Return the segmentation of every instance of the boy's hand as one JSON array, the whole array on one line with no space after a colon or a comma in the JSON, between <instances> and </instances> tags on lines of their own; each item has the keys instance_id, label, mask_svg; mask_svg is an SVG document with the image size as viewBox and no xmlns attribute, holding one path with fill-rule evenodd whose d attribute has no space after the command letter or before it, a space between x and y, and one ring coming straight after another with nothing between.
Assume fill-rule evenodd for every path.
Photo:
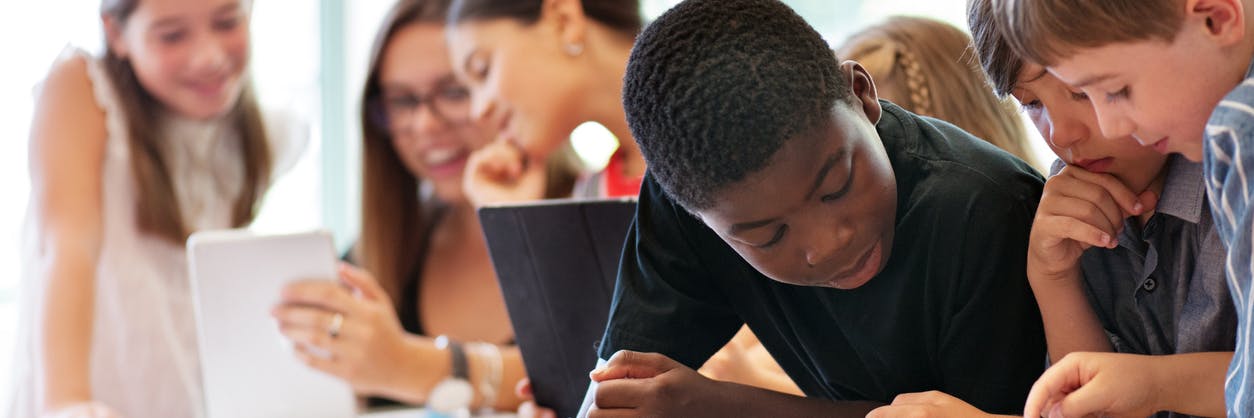
<instances>
[{"instance_id":1,"label":"boy's hand","mask_svg":"<svg viewBox=\"0 0 1254 418\"><path fill-rule=\"evenodd\" d=\"M588 416L593 418L635 416L680 416L685 417L718 416L717 407L724 404L720 401L720 388L726 384L703 377L695 371L661 354L636 352L623 350L616 353L605 366L593 371L589 376L599 384L595 396L595 404Z\"/></svg>"},{"instance_id":2,"label":"boy's hand","mask_svg":"<svg viewBox=\"0 0 1254 418\"><path fill-rule=\"evenodd\" d=\"M993 417L998 415L987 414L964 401L942 392L936 391L904 394L896 396L891 405L880 407L870 412L865 418L880 418L903 417L917 418L970 417Z\"/></svg>"},{"instance_id":3,"label":"boy's hand","mask_svg":"<svg viewBox=\"0 0 1254 418\"><path fill-rule=\"evenodd\" d=\"M538 200L544 198L546 179L545 165L528 157L520 147L511 142L501 140L497 140L472 153L468 159L463 184L463 188L468 199L476 207L493 204L512 203Z\"/></svg>"},{"instance_id":4,"label":"boy's hand","mask_svg":"<svg viewBox=\"0 0 1254 418\"><path fill-rule=\"evenodd\" d=\"M1031 279L1055 279L1077 276L1078 261L1083 251L1091 247L1115 248L1125 218L1142 214L1152 210L1158 199L1151 191L1136 193L1111 175L1094 173L1072 166L1067 166L1047 181L1032 227L1027 265Z\"/></svg>"},{"instance_id":5,"label":"boy's hand","mask_svg":"<svg viewBox=\"0 0 1254 418\"><path fill-rule=\"evenodd\" d=\"M1045 371L1032 388L1027 399L1024 412L1024 417L1038 417L1045 416L1050 418L1095 416L1112 417L1146 417L1162 409L1155 403L1161 398L1159 388L1155 383L1160 381L1154 375L1156 359L1149 356L1111 353L1095 353L1077 352L1068 355Z\"/></svg>"}]
</instances>

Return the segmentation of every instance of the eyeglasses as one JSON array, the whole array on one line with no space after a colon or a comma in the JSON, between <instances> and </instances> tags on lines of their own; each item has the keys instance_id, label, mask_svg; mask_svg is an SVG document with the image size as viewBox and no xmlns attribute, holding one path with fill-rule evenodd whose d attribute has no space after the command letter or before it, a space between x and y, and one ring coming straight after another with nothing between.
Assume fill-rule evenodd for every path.
<instances>
[{"instance_id":1,"label":"eyeglasses","mask_svg":"<svg viewBox=\"0 0 1254 418\"><path fill-rule=\"evenodd\" d=\"M419 109L426 105L436 118L446 123L453 124L459 124L467 122L470 118L470 95L468 89L462 86L454 84L445 84L426 94L419 95L408 92L385 92L376 99L376 108L381 120L375 120L379 127L391 130L401 130L406 129L416 116Z\"/></svg>"}]
</instances>

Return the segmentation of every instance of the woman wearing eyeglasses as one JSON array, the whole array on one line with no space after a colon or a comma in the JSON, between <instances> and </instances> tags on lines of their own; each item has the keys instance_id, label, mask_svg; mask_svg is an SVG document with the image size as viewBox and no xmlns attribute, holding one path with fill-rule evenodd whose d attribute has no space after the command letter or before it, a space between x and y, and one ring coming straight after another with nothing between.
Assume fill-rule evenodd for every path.
<instances>
[{"instance_id":1,"label":"woman wearing eyeglasses","mask_svg":"<svg viewBox=\"0 0 1254 418\"><path fill-rule=\"evenodd\" d=\"M495 133L471 121L468 91L454 79L444 45L443 22L448 0L402 0L391 10L376 38L363 95L362 225L360 238L351 255L361 268L344 265L340 272L341 283L303 282L288 286L273 313L285 335L295 343L296 355L312 367L344 379L361 395L375 396L449 412L467 408L514 409L519 402L512 389L524 374L521 358L513 342L513 333L474 211L461 187L467 156L490 141ZM547 179L548 197L568 196L577 174L576 166L552 161Z\"/></svg>"}]
</instances>

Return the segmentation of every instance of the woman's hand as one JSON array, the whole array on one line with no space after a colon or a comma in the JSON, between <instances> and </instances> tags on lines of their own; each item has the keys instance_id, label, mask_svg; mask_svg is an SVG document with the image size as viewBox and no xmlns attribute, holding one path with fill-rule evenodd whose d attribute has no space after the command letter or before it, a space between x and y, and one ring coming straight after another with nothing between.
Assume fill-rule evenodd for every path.
<instances>
[{"instance_id":1,"label":"woman's hand","mask_svg":"<svg viewBox=\"0 0 1254 418\"><path fill-rule=\"evenodd\" d=\"M487 145L471 154L468 160L464 179L463 188L469 201L476 207L495 204L510 203L539 200L544 198L546 182L545 164L530 157L518 146L510 142L499 140Z\"/></svg>"},{"instance_id":2,"label":"woman's hand","mask_svg":"<svg viewBox=\"0 0 1254 418\"><path fill-rule=\"evenodd\" d=\"M358 392L368 394L382 394L395 393L405 377L396 362L411 357L409 340L397 317L390 298L374 278L367 272L347 264L341 264L339 271L341 282L323 281L303 281L290 284L283 289L281 303L273 309L272 316L278 320L281 332L294 343L296 356L311 367L345 380Z\"/></svg>"}]
</instances>

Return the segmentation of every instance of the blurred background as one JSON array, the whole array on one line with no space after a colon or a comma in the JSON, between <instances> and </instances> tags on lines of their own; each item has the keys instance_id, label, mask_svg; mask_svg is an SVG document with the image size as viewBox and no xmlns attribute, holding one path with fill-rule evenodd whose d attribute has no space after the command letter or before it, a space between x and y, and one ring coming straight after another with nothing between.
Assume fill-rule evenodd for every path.
<instances>
[{"instance_id":1,"label":"blurred background","mask_svg":"<svg viewBox=\"0 0 1254 418\"><path fill-rule=\"evenodd\" d=\"M355 114L370 42L391 0L255 0L252 21L254 78L264 108L280 108L297 116L310 132L309 145L299 164L283 178L268 195L253 229L269 233L324 228L332 231L341 250L355 238L359 204L359 128ZM16 326L18 288L23 266L19 249L30 184L27 161L28 134L36 88L52 62L68 45L101 52L102 38L98 14L99 0L42 0L9 2L0 19L0 36L9 55L0 71L0 148L0 303L0 406L9 392L13 340ZM860 28L898 14L933 17L965 29L965 0L785 0L835 45ZM615 142L605 129L590 123L577 129L572 138L577 151L592 166L603 165ZM676 0L642 0L642 12L650 20L680 1ZM1052 155L1038 138L1032 139L1037 156Z\"/></svg>"}]
</instances>

